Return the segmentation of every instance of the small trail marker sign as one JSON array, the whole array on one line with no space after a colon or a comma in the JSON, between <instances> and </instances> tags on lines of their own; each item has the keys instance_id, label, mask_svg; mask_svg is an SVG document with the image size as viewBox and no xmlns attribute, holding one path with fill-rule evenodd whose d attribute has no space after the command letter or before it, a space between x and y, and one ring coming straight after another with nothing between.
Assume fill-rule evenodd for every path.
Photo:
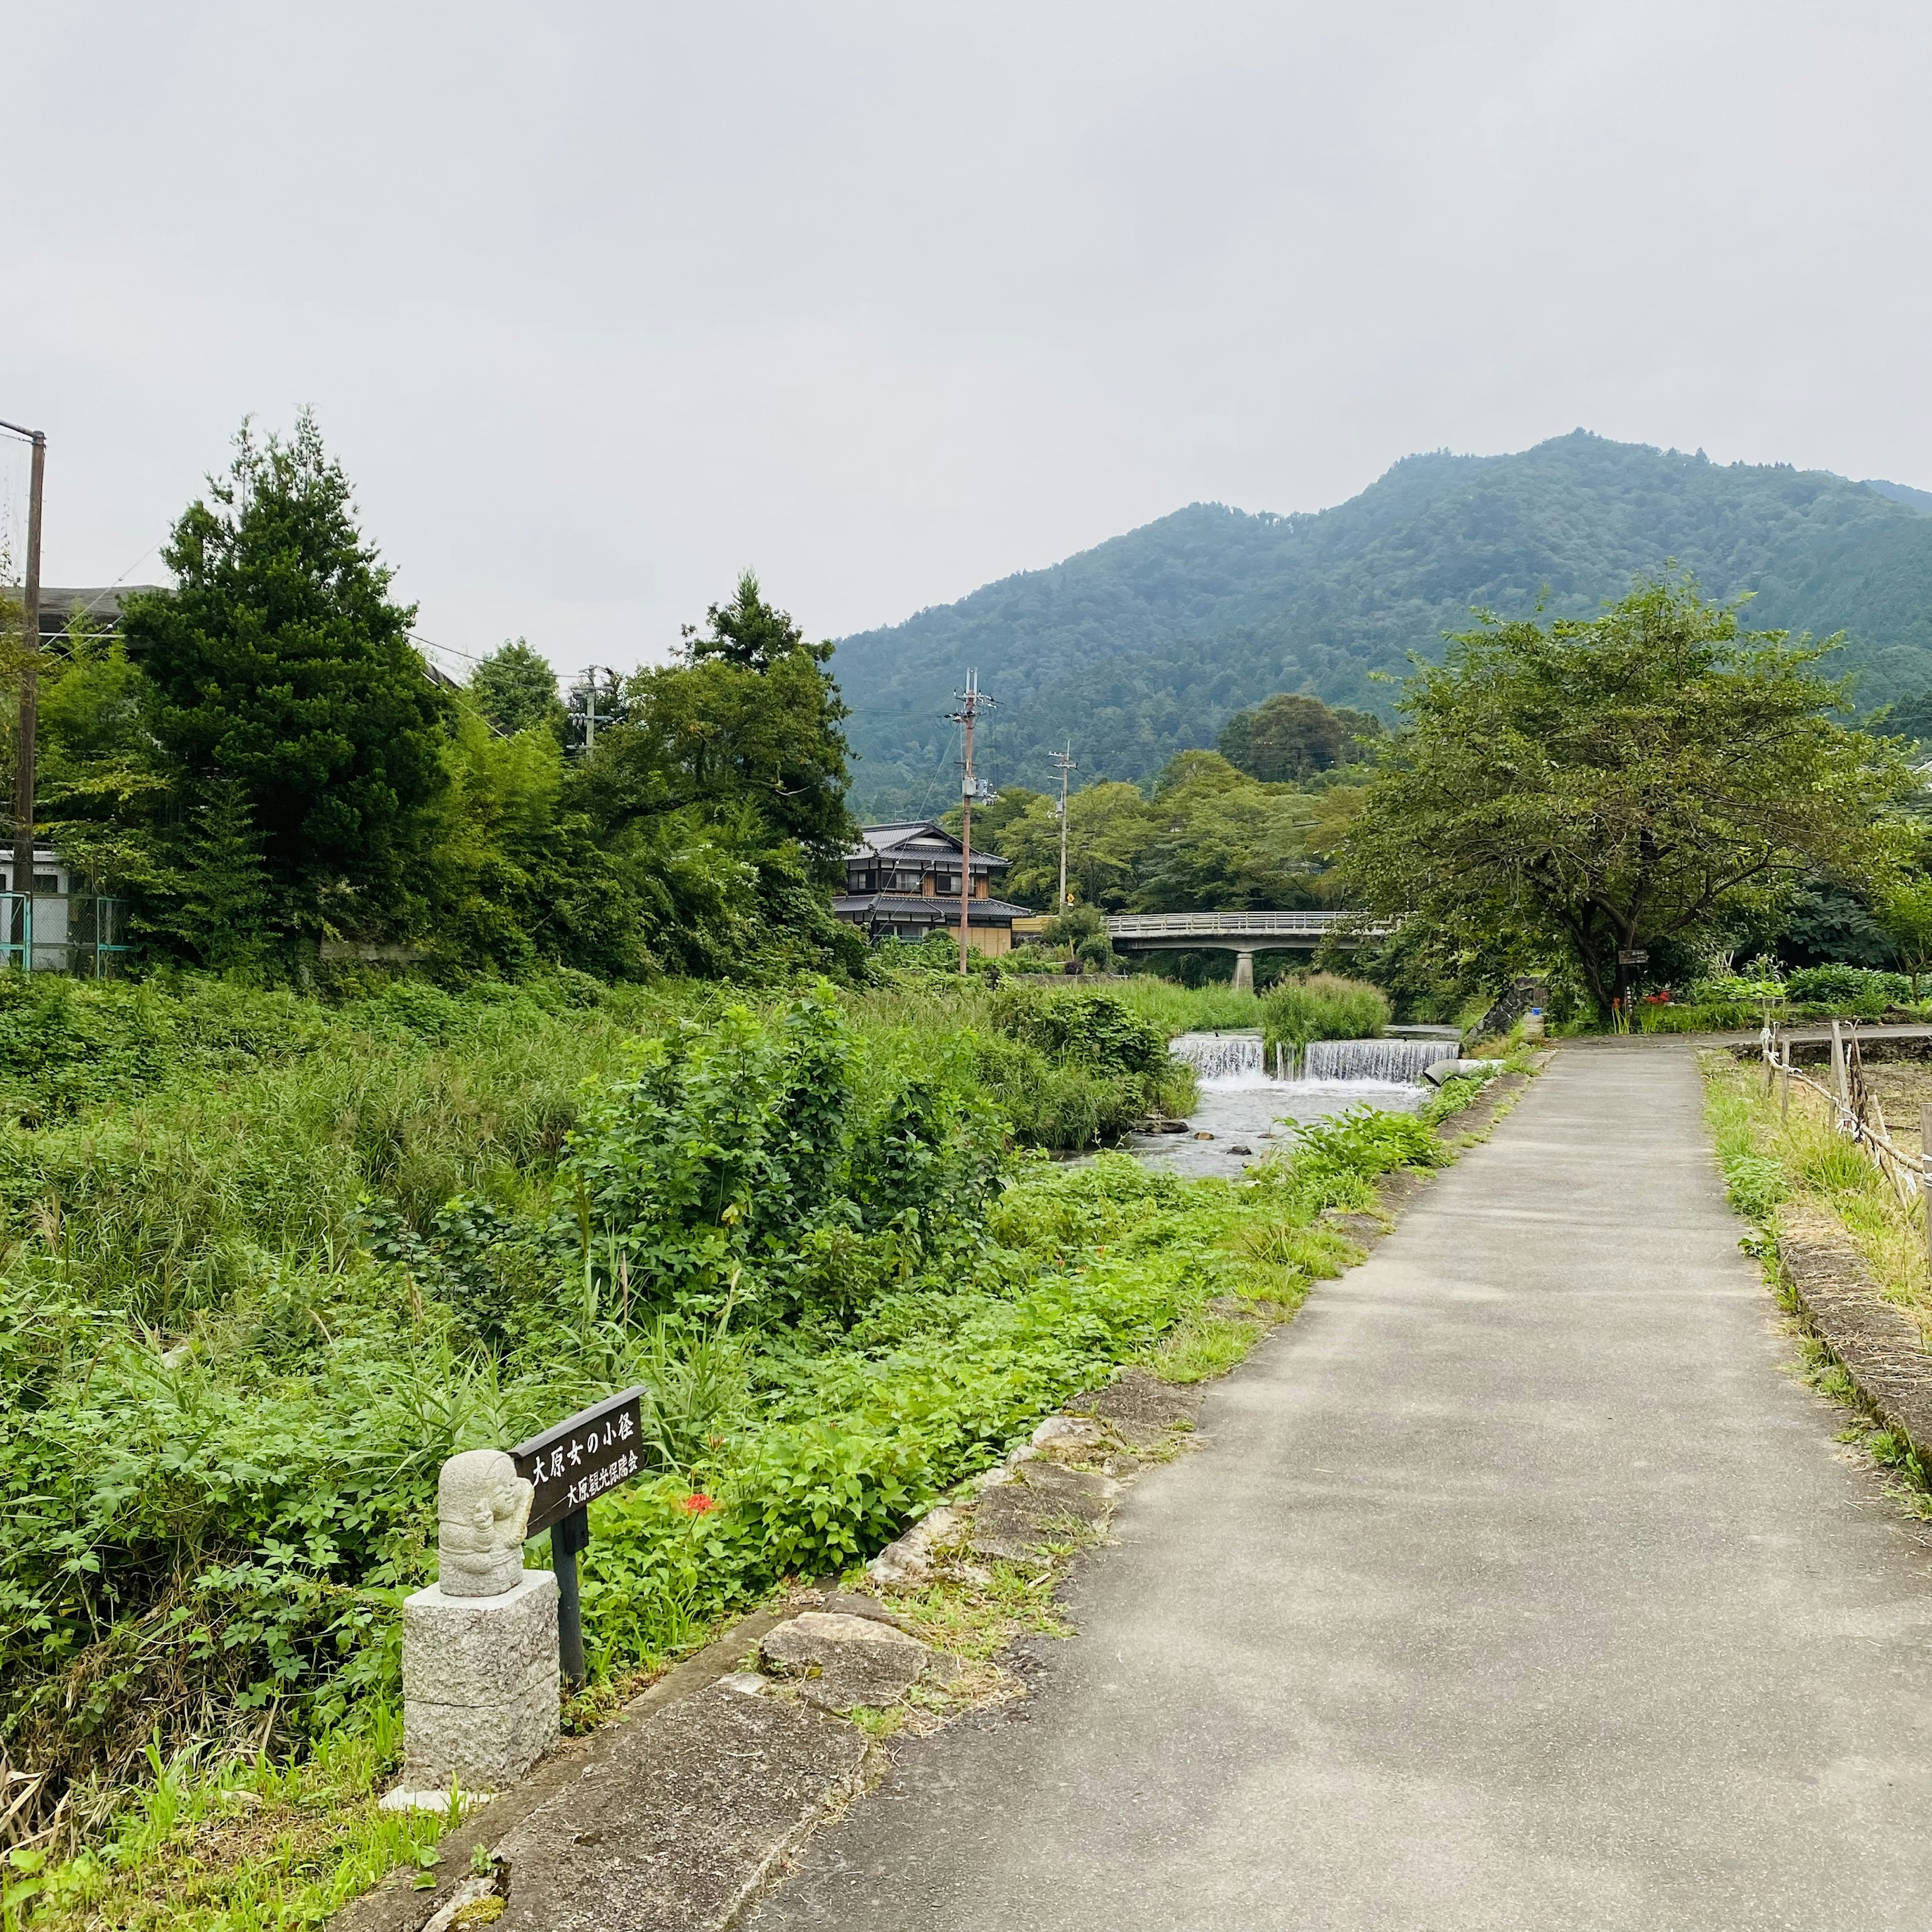
<instances>
[{"instance_id":1,"label":"small trail marker sign","mask_svg":"<svg viewBox=\"0 0 1932 1932\"><path fill-rule=\"evenodd\" d=\"M510 1453L520 1476L532 1484L534 1492L526 1535L532 1538L549 1529L558 1592L560 1660L564 1676L574 1684L585 1678L577 1558L590 1542L587 1504L640 1472L642 1465L641 1386L635 1386L587 1408L516 1446Z\"/></svg>"},{"instance_id":2,"label":"small trail marker sign","mask_svg":"<svg viewBox=\"0 0 1932 1932\"><path fill-rule=\"evenodd\" d=\"M520 1475L532 1484L535 1490L527 1534L533 1537L640 1472L641 1444L640 1401L645 1391L640 1386L632 1388L585 1409L520 1444L510 1451Z\"/></svg>"}]
</instances>

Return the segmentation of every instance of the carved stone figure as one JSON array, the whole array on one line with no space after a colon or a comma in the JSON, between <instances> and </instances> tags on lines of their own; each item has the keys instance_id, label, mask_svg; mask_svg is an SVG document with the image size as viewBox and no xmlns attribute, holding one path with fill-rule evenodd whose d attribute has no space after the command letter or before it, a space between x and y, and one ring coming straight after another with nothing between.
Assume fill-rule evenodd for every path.
<instances>
[{"instance_id":1,"label":"carved stone figure","mask_svg":"<svg viewBox=\"0 0 1932 1932\"><path fill-rule=\"evenodd\" d=\"M534 1492L532 1484L518 1477L512 1456L500 1450L481 1448L455 1455L442 1465L439 1485L440 1589L446 1596L479 1598L498 1596L514 1589L524 1579L522 1547Z\"/></svg>"}]
</instances>

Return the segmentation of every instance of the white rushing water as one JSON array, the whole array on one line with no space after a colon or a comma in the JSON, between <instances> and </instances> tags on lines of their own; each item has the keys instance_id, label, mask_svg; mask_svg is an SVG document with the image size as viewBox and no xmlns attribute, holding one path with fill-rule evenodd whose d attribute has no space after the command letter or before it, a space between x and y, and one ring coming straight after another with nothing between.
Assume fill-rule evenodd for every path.
<instances>
[{"instance_id":1,"label":"white rushing water","mask_svg":"<svg viewBox=\"0 0 1932 1932\"><path fill-rule=\"evenodd\" d=\"M1172 1039L1168 1049L1173 1056L1193 1068L1203 1081L1227 1079L1259 1082L1266 1077L1263 1040L1258 1034L1184 1033Z\"/></svg>"},{"instance_id":2,"label":"white rushing water","mask_svg":"<svg viewBox=\"0 0 1932 1932\"><path fill-rule=\"evenodd\" d=\"M1390 1112L1413 1112L1424 1100L1420 1067L1454 1054L1455 1042L1395 1040L1316 1043L1310 1048L1301 1078L1276 1077L1259 1034L1194 1033L1172 1040L1169 1050L1197 1072L1197 1098L1184 1133L1132 1135L1126 1145L1144 1164L1192 1175L1234 1176L1292 1138L1295 1124L1336 1114L1364 1104ZM1347 1065L1337 1074L1323 1063L1332 1051L1370 1065ZM1280 1070L1285 1074L1295 1071L1292 1058Z\"/></svg>"},{"instance_id":3,"label":"white rushing water","mask_svg":"<svg viewBox=\"0 0 1932 1932\"><path fill-rule=\"evenodd\" d=\"M1420 1083L1424 1070L1439 1060L1456 1058L1457 1048L1454 1042L1432 1040L1378 1038L1368 1040L1311 1042L1306 1048L1301 1070L1305 1080Z\"/></svg>"}]
</instances>

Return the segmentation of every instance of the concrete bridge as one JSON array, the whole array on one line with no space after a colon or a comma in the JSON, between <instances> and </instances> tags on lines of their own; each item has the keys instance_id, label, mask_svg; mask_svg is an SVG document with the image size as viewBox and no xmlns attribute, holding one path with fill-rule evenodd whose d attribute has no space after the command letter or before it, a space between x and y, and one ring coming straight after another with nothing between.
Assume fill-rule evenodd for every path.
<instances>
[{"instance_id":1,"label":"concrete bridge","mask_svg":"<svg viewBox=\"0 0 1932 1932\"><path fill-rule=\"evenodd\" d=\"M1118 951L1171 950L1226 950L1236 954L1233 985L1236 989L1253 989L1253 958L1258 950L1313 950L1333 935L1339 945L1353 946L1363 937L1381 937L1394 930L1389 925L1372 925L1354 932L1336 933L1336 927L1361 916L1347 911L1300 910L1288 911L1204 912L1116 916L1105 920L1110 941Z\"/></svg>"}]
</instances>

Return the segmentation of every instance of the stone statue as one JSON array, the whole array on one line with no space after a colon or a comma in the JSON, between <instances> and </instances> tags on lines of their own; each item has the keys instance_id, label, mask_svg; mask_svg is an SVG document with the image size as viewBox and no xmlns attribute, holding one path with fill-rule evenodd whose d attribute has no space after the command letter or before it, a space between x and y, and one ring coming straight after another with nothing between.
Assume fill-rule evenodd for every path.
<instances>
[{"instance_id":1,"label":"stone statue","mask_svg":"<svg viewBox=\"0 0 1932 1932\"><path fill-rule=\"evenodd\" d=\"M439 1485L440 1589L446 1596L478 1598L502 1595L516 1588L524 1577L522 1546L534 1496L532 1484L518 1476L512 1456L496 1449L478 1449L455 1455L442 1465Z\"/></svg>"}]
</instances>

